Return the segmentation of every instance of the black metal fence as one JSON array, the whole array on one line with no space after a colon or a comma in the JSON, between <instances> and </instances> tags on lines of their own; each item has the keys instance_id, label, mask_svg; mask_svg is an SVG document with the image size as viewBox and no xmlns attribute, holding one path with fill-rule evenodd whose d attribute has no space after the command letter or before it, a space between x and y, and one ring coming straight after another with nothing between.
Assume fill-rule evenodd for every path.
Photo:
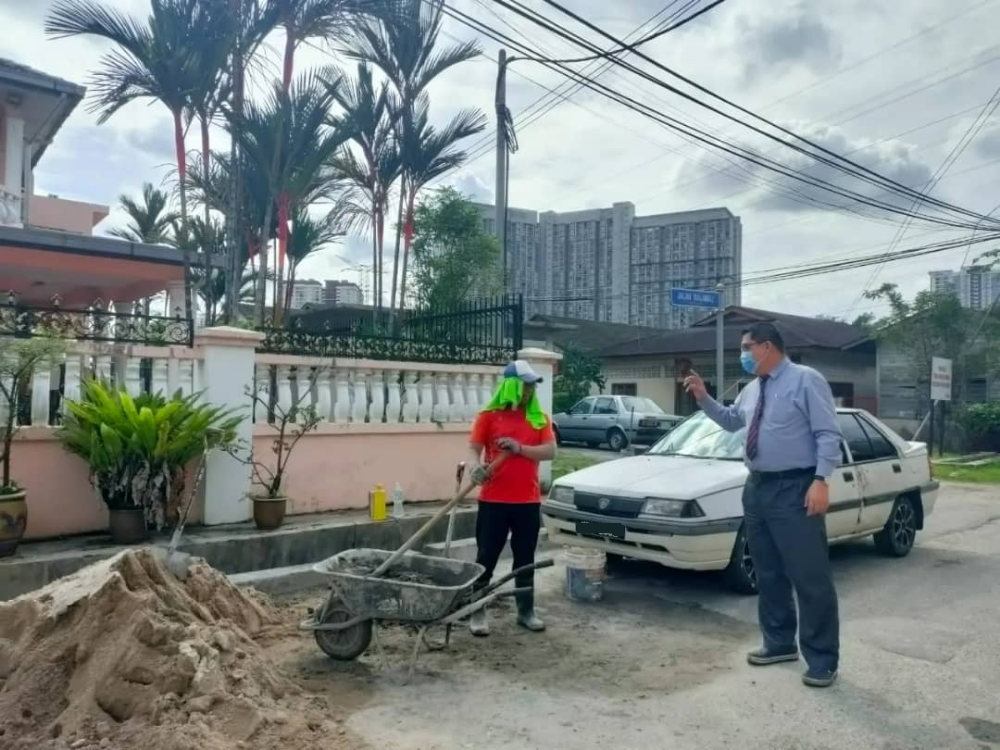
<instances>
[{"instance_id":1,"label":"black metal fence","mask_svg":"<svg viewBox=\"0 0 1000 750\"><path fill-rule=\"evenodd\" d=\"M76 308L63 307L58 297L54 297L48 307L20 303L12 293L0 307L0 335L21 338L44 336L71 340L116 343L142 344L156 346L179 345L192 346L194 331L193 323L187 318L144 315L133 307L109 311L103 301L98 300L86 307Z\"/></svg>"},{"instance_id":2,"label":"black metal fence","mask_svg":"<svg viewBox=\"0 0 1000 750\"><path fill-rule=\"evenodd\" d=\"M257 350L268 353L308 356L457 364L482 364L501 365L515 358L523 343L523 320L522 303L520 297L505 297L471 300L452 308L437 310L405 310L392 316L386 309L332 307L299 314L290 320L287 328L263 328L265 338Z\"/></svg>"}]
</instances>

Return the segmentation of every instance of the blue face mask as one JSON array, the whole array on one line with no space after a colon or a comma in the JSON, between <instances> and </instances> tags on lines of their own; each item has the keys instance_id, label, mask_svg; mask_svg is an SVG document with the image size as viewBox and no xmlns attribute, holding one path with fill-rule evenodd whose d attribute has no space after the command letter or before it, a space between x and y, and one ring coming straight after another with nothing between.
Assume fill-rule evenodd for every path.
<instances>
[{"instance_id":1,"label":"blue face mask","mask_svg":"<svg viewBox=\"0 0 1000 750\"><path fill-rule=\"evenodd\" d=\"M750 351L742 351L740 359L741 365L747 374L755 375L758 367L758 364Z\"/></svg>"}]
</instances>

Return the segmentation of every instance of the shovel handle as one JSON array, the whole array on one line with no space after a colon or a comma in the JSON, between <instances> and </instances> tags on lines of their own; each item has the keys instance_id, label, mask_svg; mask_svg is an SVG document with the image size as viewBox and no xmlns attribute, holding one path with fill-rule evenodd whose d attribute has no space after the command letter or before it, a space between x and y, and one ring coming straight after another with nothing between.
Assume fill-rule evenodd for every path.
<instances>
[{"instance_id":1,"label":"shovel handle","mask_svg":"<svg viewBox=\"0 0 1000 750\"><path fill-rule=\"evenodd\" d=\"M407 552L423 539L437 523L471 493L475 486L471 483L456 494L450 501L436 512L429 520L394 553L368 576L368 578L377 578L383 575ZM488 471L491 475L505 460L508 454L503 453L489 465Z\"/></svg>"}]
</instances>

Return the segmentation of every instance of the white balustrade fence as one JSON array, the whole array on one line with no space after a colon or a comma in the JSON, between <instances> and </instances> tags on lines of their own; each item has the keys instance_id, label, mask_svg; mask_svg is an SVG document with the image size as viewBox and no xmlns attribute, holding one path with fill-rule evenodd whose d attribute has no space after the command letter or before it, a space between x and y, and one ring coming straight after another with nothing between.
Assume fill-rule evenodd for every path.
<instances>
[{"instance_id":1,"label":"white balustrade fence","mask_svg":"<svg viewBox=\"0 0 1000 750\"><path fill-rule=\"evenodd\" d=\"M197 390L197 350L184 347L157 347L139 346L118 348L91 344L76 344L49 367L39 367L32 375L29 392L23 395L22 403L31 406L20 410L19 418L20 424L35 426L55 426L60 423L66 400L78 400L81 396L81 382L94 377L115 387L122 387L132 396L159 393L168 397L178 392L188 395ZM0 403L0 416L4 416L4 405Z\"/></svg>"},{"instance_id":2,"label":"white balustrade fence","mask_svg":"<svg viewBox=\"0 0 1000 750\"><path fill-rule=\"evenodd\" d=\"M411 363L335 360L328 362L316 359L274 355L256 355L254 421L258 423L274 422L277 414L288 413L296 406L300 410L314 408L321 422L340 424L417 423L469 423L490 399L497 382L499 367L453 366Z\"/></svg>"}]
</instances>

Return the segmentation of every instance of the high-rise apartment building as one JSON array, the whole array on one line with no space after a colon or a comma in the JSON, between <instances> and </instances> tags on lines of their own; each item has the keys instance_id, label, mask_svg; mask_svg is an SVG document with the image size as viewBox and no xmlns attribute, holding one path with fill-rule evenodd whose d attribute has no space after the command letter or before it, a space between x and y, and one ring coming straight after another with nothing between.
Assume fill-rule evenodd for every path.
<instances>
[{"instance_id":1,"label":"high-rise apartment building","mask_svg":"<svg viewBox=\"0 0 1000 750\"><path fill-rule=\"evenodd\" d=\"M291 309L300 310L307 304L322 304L324 297L324 287L320 282L313 280L296 280L292 285L291 301L290 303Z\"/></svg>"},{"instance_id":2,"label":"high-rise apartment building","mask_svg":"<svg viewBox=\"0 0 1000 750\"><path fill-rule=\"evenodd\" d=\"M364 305L364 300L363 293L359 285L355 283L343 280L327 280L325 283L325 303L339 305Z\"/></svg>"},{"instance_id":3,"label":"high-rise apartment building","mask_svg":"<svg viewBox=\"0 0 1000 750\"><path fill-rule=\"evenodd\" d=\"M930 271L930 288L932 292L954 294L958 296L963 307L978 310L985 310L1000 297L1000 271L987 266L964 266L958 271Z\"/></svg>"},{"instance_id":4,"label":"high-rise apartment building","mask_svg":"<svg viewBox=\"0 0 1000 750\"><path fill-rule=\"evenodd\" d=\"M722 282L726 287L726 304L741 305L742 235L740 219L724 208L637 217L633 203L623 202L609 208L560 213L509 209L507 220L507 256L510 291L524 296L526 317L537 314L668 328L682 328L703 317L709 310L671 307L670 290L674 287L712 291ZM480 204L486 231L495 233L495 208Z\"/></svg>"}]
</instances>

